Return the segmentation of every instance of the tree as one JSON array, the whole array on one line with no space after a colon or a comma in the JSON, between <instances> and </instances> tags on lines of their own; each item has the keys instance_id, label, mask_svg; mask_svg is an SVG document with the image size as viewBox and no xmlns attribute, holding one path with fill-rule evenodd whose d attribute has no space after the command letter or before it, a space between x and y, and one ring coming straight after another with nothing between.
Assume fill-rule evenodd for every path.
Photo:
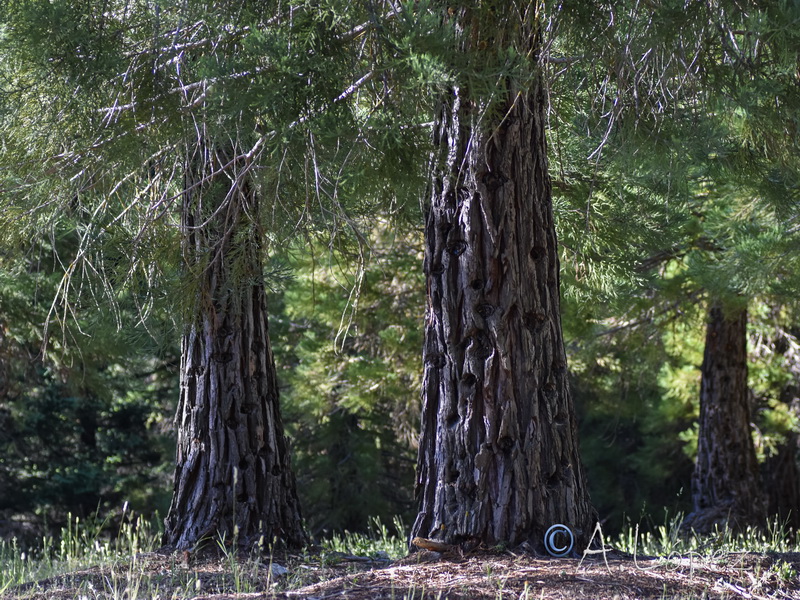
<instances>
[{"instance_id":1,"label":"tree","mask_svg":"<svg viewBox=\"0 0 800 600\"><path fill-rule=\"evenodd\" d=\"M360 237L353 217L397 198L388 184L416 154L406 142L419 136L418 116L407 118L416 102L399 102L389 96L391 74L381 73L379 41L392 23L399 25L401 45L431 34L405 36L415 19L393 19L399 12L382 2L344 6L338 1L274 5L256 1L230 5L200 2L171 7L124 3L40 3L12 1L2 13L2 114L8 139L2 148L4 199L3 223L38 233L60 219L65 206L75 211L80 222L79 245L74 260L64 263L64 274L54 306L68 315L72 296L88 278L113 310L120 287L132 288L141 302L140 322L145 322L153 295L177 293L174 314L183 317L183 353L175 493L164 543L181 548L194 547L214 535L247 544L279 538L291 546L304 542L278 405L275 372L268 336L262 258L271 243L326 234L328 243L344 232ZM183 271L177 289L169 279L176 270ZM385 29L377 25L382 10L387 16ZM395 127L395 114L403 115L403 128Z\"/></svg>"},{"instance_id":2,"label":"tree","mask_svg":"<svg viewBox=\"0 0 800 600\"><path fill-rule=\"evenodd\" d=\"M706 297L710 322L702 374L698 452L693 486L695 515L723 515L731 511L731 496L720 491L732 485L737 488L732 525L763 524L757 472L746 399L747 360L742 358L745 331L732 335L740 352L711 356L728 348L712 340L735 323L746 329L746 319L735 318L728 328L715 311L766 297L786 303L796 292L784 293L796 285L791 248L797 245L796 228L786 225L796 217L797 148L794 135L799 97L796 82L796 54L784 50L796 44L797 5L758 3L692 3L677 11L668 3L655 3L643 12L639 4L594 2L566 7L560 30L572 34L555 42L572 57L566 78L580 80L582 88L572 97L554 93L556 106L585 104L571 115L580 129L593 132L587 154L594 162L577 173L569 170L569 161L561 161L560 180L584 195L573 208L581 223L562 226L577 278L614 292L622 299L607 317L611 332L639 325L651 328L665 311L677 318L685 303ZM721 402L714 392L712 373L725 371L738 385L734 400ZM624 215L631 200L645 204L637 219ZM612 313L638 313L636 317L622 320ZM591 46L598 49L591 61L583 61ZM720 442L724 430L731 444ZM591 31L590 37L570 45Z\"/></svg>"},{"instance_id":3,"label":"tree","mask_svg":"<svg viewBox=\"0 0 800 600\"><path fill-rule=\"evenodd\" d=\"M119 509L123 502L138 512L149 512L163 499L162 486L166 480L162 468L170 453L170 444L164 431L174 392L170 352L156 347L151 340L133 331L117 332L111 314L97 311L88 295L75 299L72 308L75 319L66 335L71 341L67 348L54 339L43 354L42 328L62 270L55 259L71 256L77 238L65 218L64 228L51 240L35 240L33 252L0 253L0 449L0 514L25 545L34 538L57 531L71 516L83 519ZM136 312L130 297L119 300L126 316Z\"/></svg>"},{"instance_id":4,"label":"tree","mask_svg":"<svg viewBox=\"0 0 800 600\"><path fill-rule=\"evenodd\" d=\"M478 83L463 76L441 99L434 126L435 157L426 219L424 268L427 282L422 421L417 478L420 509L411 535L457 543L475 540L489 544L530 544L540 550L546 529L559 522L571 528L582 543L587 541L595 522L578 450L575 415L569 389L560 318L558 251L553 217L545 131L546 93L536 63L541 54L541 26L532 4L507 2L484 6L448 6L460 50L488 57L485 72L502 69L492 93L479 94Z\"/></svg>"},{"instance_id":5,"label":"tree","mask_svg":"<svg viewBox=\"0 0 800 600\"><path fill-rule=\"evenodd\" d=\"M261 251L262 232L255 218L259 213L257 192L247 178L228 177L225 168L240 151L236 146L227 150L204 137L187 158L185 185L182 204L183 256L191 275L197 278L196 317L189 323L182 342L181 388L174 492L164 535L164 543L174 548L191 548L211 537L231 535L244 547L273 542L272 536L294 546L306 541L281 416L275 366L270 343Z\"/></svg>"},{"instance_id":6,"label":"tree","mask_svg":"<svg viewBox=\"0 0 800 600\"><path fill-rule=\"evenodd\" d=\"M369 255L363 268L341 250L325 261L326 249L316 246L309 253L304 247L287 249L288 266L293 276L283 289L271 297L275 326L272 330L287 431L293 441L293 461L298 478L298 492L309 531L315 536L333 531L358 531L366 529L372 518L390 524L396 517L409 524L417 513L412 489L418 437L424 283L421 266L422 240L421 232L405 233L398 223L382 221L369 230ZM414 214L413 225L418 225L420 214Z\"/></svg>"},{"instance_id":7,"label":"tree","mask_svg":"<svg viewBox=\"0 0 800 600\"><path fill-rule=\"evenodd\" d=\"M751 525L762 526L766 517L766 508L761 490L758 466L751 433L751 416L747 375L747 310L740 307L731 314L725 314L721 305L710 307L703 362L701 370L700 414L697 459L692 481L692 494L694 510L684 521L684 526L703 532L713 531L715 525L727 525L735 529Z\"/></svg>"}]
</instances>

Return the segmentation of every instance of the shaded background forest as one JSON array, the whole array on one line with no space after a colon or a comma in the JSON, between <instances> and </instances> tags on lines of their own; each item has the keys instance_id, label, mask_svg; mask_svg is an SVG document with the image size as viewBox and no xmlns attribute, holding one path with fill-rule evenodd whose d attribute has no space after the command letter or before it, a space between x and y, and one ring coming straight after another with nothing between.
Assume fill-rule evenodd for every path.
<instances>
[{"instance_id":1,"label":"shaded background forest","mask_svg":"<svg viewBox=\"0 0 800 600\"><path fill-rule=\"evenodd\" d=\"M580 420L580 443L594 503L608 533L617 532L628 519L650 525L691 508L691 476L696 449L700 375L707 313L712 301L749 308L749 380L753 436L772 513L789 520L798 504L797 435L800 427L800 316L797 311L799 240L796 99L781 87L796 83L796 54L736 73L738 88L720 76L718 89L696 89L667 110L660 103L657 61L642 60L657 31L663 47L687 25L687 14L665 11L660 21L592 32L591 39L562 38L552 51L569 59L548 64L550 169L561 252L563 322L573 393ZM169 503L174 454L173 420L178 393L181 282L169 239L152 252L163 286L143 300L132 285L114 292L116 303L108 306L90 277L68 305L54 302L71 257L78 255L85 214L76 202L46 237L26 245L6 226L0 256L0 535L27 537L61 525L72 515L117 518L124 504L142 514L163 517ZM420 199L424 193L424 164L395 179L390 203L378 193L373 206L354 217L356 235L329 239L325 222L299 236L285 234L271 245L265 279L270 286L271 335L281 386L281 398L304 515L312 535L368 528L371 519L412 521L425 300ZM615 78L580 58L587 45L621 50ZM128 250L122 238L104 245L103 269L114 278L114 266ZM787 4L769 34L791 36L798 17ZM742 54L755 59L759 49L742 44ZM595 18L576 10L564 19ZM636 83L622 87L627 67Z\"/></svg>"},{"instance_id":2,"label":"shaded background forest","mask_svg":"<svg viewBox=\"0 0 800 600\"><path fill-rule=\"evenodd\" d=\"M364 530L373 516L389 523L396 514L408 523L414 512L412 486L419 413L420 358L424 296L419 233L402 234L379 222L370 234L370 258L360 273L349 257L322 247L314 256L289 251L272 259L271 325L287 429L290 436L304 514L313 533ZM3 260L0 289L3 323L0 360L2 371L0 494L4 534L63 524L67 514L87 516L119 512L123 503L144 514L164 513L169 500L174 447L172 421L178 390L178 348L156 344L146 332L125 328L118 332L110 315L88 308L80 314L67 351L53 338L47 358L42 358L42 327L60 276L46 243L35 256ZM615 299L586 298L586 294L567 294L564 299L564 323L573 389L580 418L581 445L595 504L611 532L627 519L661 522L666 509L670 514L691 509L690 481L696 444L700 365L704 342L705 308L703 295L680 290L668 298L654 294L636 298L638 305L614 315ZM751 305L749 368L756 447L765 473L796 461L800 346L792 309L764 301ZM575 264L567 254L562 262L565 279L579 279ZM53 243L68 245L71 235L67 232Z\"/></svg>"}]
</instances>

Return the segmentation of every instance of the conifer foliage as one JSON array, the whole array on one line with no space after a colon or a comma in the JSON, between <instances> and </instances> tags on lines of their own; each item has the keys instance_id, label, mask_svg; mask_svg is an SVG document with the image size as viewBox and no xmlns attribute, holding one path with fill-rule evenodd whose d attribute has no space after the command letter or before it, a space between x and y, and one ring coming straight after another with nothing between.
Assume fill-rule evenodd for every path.
<instances>
[{"instance_id":1,"label":"conifer foliage","mask_svg":"<svg viewBox=\"0 0 800 600\"><path fill-rule=\"evenodd\" d=\"M753 410L747 396L747 359L743 357L747 323L742 307L754 300L782 303L795 301L797 284L793 250L797 245L797 211L798 151L796 131L799 100L795 53L785 49L797 46L797 3L723 2L686 4L685 11L668 2L636 3L591 3L566 7L560 30L578 34L555 41L578 59L555 86L559 87L573 76L590 85L555 105L578 107L573 124L592 134L584 136L582 151L592 159L591 174L575 172L571 160L560 161L561 189L582 196L573 206L576 217L561 221L575 277L614 296L609 332L679 319L686 304L700 301L708 310L708 334L698 397L700 407L697 458L693 483L693 514L686 524L705 531L729 518L732 525L763 524L761 482L755 465ZM591 47L597 50L595 61L582 60ZM599 33L570 45L593 30ZM642 209L639 215L631 215L637 203Z\"/></svg>"},{"instance_id":2,"label":"conifer foliage","mask_svg":"<svg viewBox=\"0 0 800 600\"><path fill-rule=\"evenodd\" d=\"M155 297L170 288L184 333L175 492L164 539L168 545L189 549L220 536L247 545L280 541L293 546L305 542L279 409L276 376L268 335L262 256L271 242L309 230L331 234L357 233L350 215L369 203L363 189L385 189L388 178L359 190L359 177L381 170L388 176L405 160L400 153L385 157L403 138L384 117L389 78L377 79L377 17L397 13L386 2L349 7L337 1L281 4L254 2L228 4L193 2L169 6L134 2L46 3L11 1L2 15L3 115L10 136L2 149L7 187L5 225L21 214L28 218L13 227L38 233L59 220L64 206L75 206L80 224L79 250L65 268L55 307L68 307L85 280L96 283L98 303L116 307L119 285L135 289L141 303L140 322L145 323ZM413 118L405 121L409 138L418 135ZM369 146L361 142L375 131ZM349 203L361 191L355 208Z\"/></svg>"},{"instance_id":3,"label":"conifer foliage","mask_svg":"<svg viewBox=\"0 0 800 600\"><path fill-rule=\"evenodd\" d=\"M164 543L185 550L220 537L247 546L279 540L293 546L306 542L298 498L309 500L312 530L357 526L368 511L406 510L409 494L400 493L417 409L409 399L421 387L423 403L416 478L419 507L412 535L455 542L540 546L549 525L564 523L584 542L595 519L581 462L560 312L569 318L573 372L588 421L628 417L625 478L679 486L688 466L650 468L657 450L697 440L693 527L734 517L740 525L763 518L755 462L769 444L763 435L753 443L744 328L760 333L773 312L787 329L800 285L798 206L798 4L790 2L591 1L551 5L537 1L327 0L162 3L144 0L0 0L0 267L34 273L25 253L49 239L56 281L30 291L25 277L0 279L0 308L19 307L14 295L36 295L36 319L45 329L10 341L12 315L0 315L0 373L11 373L37 335L85 368L114 372L122 359L95 364L112 329L157 338L162 346L182 345L175 479ZM762 421L782 415L786 440L797 439L788 409L792 386L775 374L783 402L761 381ZM288 393L306 489L298 493L277 391L283 374ZM645 381L647 426L638 430L638 412L609 400L635 380ZM276 279L265 265L275 255L295 266L298 279L268 305L267 292ZM97 448L89 389L74 411L83 446ZM275 365L267 311L282 311L277 329L286 365ZM321 264L345 262L346 286L329 272L315 284ZM371 477L382 478L380 501L358 499ZM703 311L710 311L701 385L699 363ZM424 233L424 273L414 273L418 241ZM697 434L688 423L703 389ZM560 251L568 305L562 307ZM427 294L421 331L418 300ZM609 464L606 478L618 477L619 465ZM83 341L95 347L81 363ZM596 434L592 448L607 446Z\"/></svg>"}]
</instances>

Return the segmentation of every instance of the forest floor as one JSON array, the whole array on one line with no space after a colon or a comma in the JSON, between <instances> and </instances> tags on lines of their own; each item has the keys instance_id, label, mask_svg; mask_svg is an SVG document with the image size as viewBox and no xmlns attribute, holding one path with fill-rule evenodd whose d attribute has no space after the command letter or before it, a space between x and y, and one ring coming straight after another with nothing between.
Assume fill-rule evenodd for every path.
<instances>
[{"instance_id":1,"label":"forest floor","mask_svg":"<svg viewBox=\"0 0 800 600\"><path fill-rule=\"evenodd\" d=\"M596 600L705 599L800 599L800 553L761 553L745 552L659 557L636 557L609 550L608 554L590 554L583 558L546 558L502 552L483 552L451 557L422 552L396 561L335 553L284 557L267 562L251 558L242 560L230 556L202 558L146 553L109 565L97 566L11 587L0 593L0 597L11 600L75 600L158 598L162 599L189 598L196 600L271 599L279 600L306 599L467 600L592 598Z\"/></svg>"}]
</instances>

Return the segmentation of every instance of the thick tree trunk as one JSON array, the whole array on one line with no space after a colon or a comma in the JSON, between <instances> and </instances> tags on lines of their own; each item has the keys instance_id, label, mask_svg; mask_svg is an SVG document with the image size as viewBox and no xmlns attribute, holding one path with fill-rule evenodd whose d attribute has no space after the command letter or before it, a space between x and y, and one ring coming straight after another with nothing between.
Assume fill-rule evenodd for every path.
<instances>
[{"instance_id":1,"label":"thick tree trunk","mask_svg":"<svg viewBox=\"0 0 800 600\"><path fill-rule=\"evenodd\" d=\"M255 192L243 181L232 183L226 176L207 175L229 162L229 153L205 147L206 156L193 158L183 202L184 256L188 269L197 276L196 317L183 336L180 401L177 418L178 434L174 493L164 533L164 544L181 550L224 539L245 548L259 542L298 545L305 542L295 485L281 419L275 367L268 334L266 295L263 281Z\"/></svg>"},{"instance_id":2,"label":"thick tree trunk","mask_svg":"<svg viewBox=\"0 0 800 600\"><path fill-rule=\"evenodd\" d=\"M553 524L565 524L575 532L580 545L591 535L595 519L578 453L576 420L567 381L567 366L560 321L559 270L545 138L545 96L539 79L533 89L519 94L509 91L509 103L492 113L500 116L491 126L477 121L483 116L464 90L456 88L444 103L437 122L434 142L442 160L434 175L431 205L427 218L425 268L428 292L425 336L422 428L418 462L417 487L420 509L411 535L454 543L470 541L516 546L526 542L541 552L544 532Z\"/></svg>"},{"instance_id":3,"label":"thick tree trunk","mask_svg":"<svg viewBox=\"0 0 800 600\"><path fill-rule=\"evenodd\" d=\"M692 482L693 511L684 522L684 526L700 532L714 531L715 526L728 526L737 530L749 525L764 526L766 517L764 499L761 493L759 471L751 431L751 416L748 403L746 334L747 330L747 310L741 310L733 315L726 315L719 305L710 308L701 376L700 411L697 458Z\"/></svg>"}]
</instances>

